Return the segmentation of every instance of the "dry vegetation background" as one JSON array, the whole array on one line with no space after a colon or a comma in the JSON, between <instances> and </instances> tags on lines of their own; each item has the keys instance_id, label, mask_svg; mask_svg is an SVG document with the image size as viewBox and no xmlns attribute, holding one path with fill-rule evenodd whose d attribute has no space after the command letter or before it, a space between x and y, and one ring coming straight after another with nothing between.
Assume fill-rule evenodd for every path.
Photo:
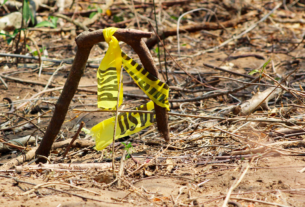
<instances>
[{"instance_id":1,"label":"dry vegetation background","mask_svg":"<svg viewBox=\"0 0 305 207\"><path fill-rule=\"evenodd\" d=\"M186 0L153 1L149 0L129 1L80 0L73 2L65 2L65 7L46 1L37 3L36 22L49 21L48 27L35 27L30 24L14 36L12 31L0 41L1 46L0 87L1 110L0 205L5 206L201 206L235 206L239 207L274 206L305 206L304 112L305 46L304 42L305 2L301 0L272 1L258 0L208 0L204 1ZM57 100L70 70L76 51L75 37L85 30L93 31L111 26L152 32L152 38L145 39L160 73L159 78L168 83L170 90L171 111L169 115L171 143L165 143L154 125L134 135L118 140L114 148L116 179L112 172L112 148L108 147L102 151L94 150L94 141L82 132L77 132L83 122L88 129L114 113L89 112L97 109L96 84L96 74L97 68L107 49L107 45L95 46L92 50L78 89L70 105L66 119L47 159L48 163L36 165L34 155L50 121ZM143 93L124 71L124 111L148 101ZM123 43L120 47L135 60L140 60L131 47ZM9 1L0 9L3 16L15 10L8 5ZM78 139L67 149L73 137ZM180 31L177 37L177 24Z\"/></svg>"}]
</instances>

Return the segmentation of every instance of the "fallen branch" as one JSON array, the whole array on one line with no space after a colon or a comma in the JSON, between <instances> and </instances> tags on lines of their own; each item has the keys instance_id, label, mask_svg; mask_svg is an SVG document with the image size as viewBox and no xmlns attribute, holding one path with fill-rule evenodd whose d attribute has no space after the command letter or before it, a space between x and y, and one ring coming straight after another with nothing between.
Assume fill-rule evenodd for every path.
<instances>
[{"instance_id":1,"label":"fallen branch","mask_svg":"<svg viewBox=\"0 0 305 207\"><path fill-rule=\"evenodd\" d=\"M95 142L90 140L76 140L76 141L72 143L71 147L84 148L89 147L93 147L95 144ZM52 149L63 148L68 147L70 144L72 140L73 139L68 139L66 140L54 143L52 147Z\"/></svg>"},{"instance_id":2,"label":"fallen branch","mask_svg":"<svg viewBox=\"0 0 305 207\"><path fill-rule=\"evenodd\" d=\"M211 94L204 96L196 98L186 99L169 99L169 102L195 102L206 99L229 94L236 93L236 92L244 89L252 85L250 84L253 83L254 83L260 79L260 77L258 77L256 78L250 82L250 83L238 88L231 90L218 93L214 94Z\"/></svg>"},{"instance_id":3,"label":"fallen branch","mask_svg":"<svg viewBox=\"0 0 305 207\"><path fill-rule=\"evenodd\" d=\"M21 150L25 149L24 145L27 143L33 143L35 142L35 138L33 136L29 135L21 138L15 139L13 139L9 141L5 141L1 139L0 140L0 153L10 151L14 149L18 149Z\"/></svg>"},{"instance_id":4,"label":"fallen branch","mask_svg":"<svg viewBox=\"0 0 305 207\"><path fill-rule=\"evenodd\" d=\"M0 170L8 170L13 167L21 164L32 159L33 157L34 159L35 153L38 147L35 147L33 148L24 155L21 155L14 159L12 159L0 167Z\"/></svg>"},{"instance_id":5,"label":"fallen branch","mask_svg":"<svg viewBox=\"0 0 305 207\"><path fill-rule=\"evenodd\" d=\"M256 77L250 75L238 73L233 71L227 70L220 67L214 66L209 64L203 63L204 66L217 70L219 70L223 72L225 72L239 76L240 76L252 79L256 79Z\"/></svg>"},{"instance_id":6,"label":"fallen branch","mask_svg":"<svg viewBox=\"0 0 305 207\"><path fill-rule=\"evenodd\" d=\"M58 169L79 170L97 169L102 170L104 170L111 169L112 163L80 163L64 164L58 163L60 164L44 164L32 165L20 166L16 166L15 169L20 172L21 171L37 170L42 169L51 169L49 170Z\"/></svg>"},{"instance_id":7,"label":"fallen branch","mask_svg":"<svg viewBox=\"0 0 305 207\"><path fill-rule=\"evenodd\" d=\"M25 79L21 79L13 77L2 75L0 75L1 78L17 82L25 84L31 84L35 85L46 86L46 83L44 83L33 81L29 81ZM51 84L47 87L54 88L55 86L59 86L57 85Z\"/></svg>"},{"instance_id":8,"label":"fallen branch","mask_svg":"<svg viewBox=\"0 0 305 207\"><path fill-rule=\"evenodd\" d=\"M91 200L105 203L112 204L117 204L113 202L109 202L93 198L87 197L73 193L72 193L65 191L49 187L46 187L47 189L52 190L57 192L66 193L66 194L75 196L81 198L85 200ZM0 175L0 177L2 177L9 178L14 180L18 183L23 183L31 185L37 186L37 184L32 183L20 180L19 180L16 178L9 176L4 175Z\"/></svg>"},{"instance_id":9,"label":"fallen branch","mask_svg":"<svg viewBox=\"0 0 305 207\"><path fill-rule=\"evenodd\" d=\"M260 203L270 205L281 207L289 207L289 206L276 203L273 203L260 200L247 198L233 197L231 197L231 199L242 200L248 201L256 203Z\"/></svg>"},{"instance_id":10,"label":"fallen branch","mask_svg":"<svg viewBox=\"0 0 305 207\"><path fill-rule=\"evenodd\" d=\"M260 107L261 107L266 110L269 110L268 102L272 99L277 97L282 91L282 89L280 88L276 88L274 91L274 87L270 88L269 88L262 92L257 92L251 99L246 101L239 106L235 107L235 109L238 108L238 110L233 110L233 113L236 114L247 115L251 114L255 110Z\"/></svg>"},{"instance_id":11,"label":"fallen branch","mask_svg":"<svg viewBox=\"0 0 305 207\"><path fill-rule=\"evenodd\" d=\"M24 155L22 155L16 158L11 160L0 167L0 170L7 170L13 167L21 164L25 162L33 159L35 155L35 153L38 147L34 147ZM91 147L95 145L96 144L92 141L86 140L76 140L72 145L72 147ZM70 143L72 139L67 139L67 140L55 143L54 144L52 147L52 149L54 149L68 146Z\"/></svg>"},{"instance_id":12,"label":"fallen branch","mask_svg":"<svg viewBox=\"0 0 305 207\"><path fill-rule=\"evenodd\" d=\"M258 15L258 11L252 11L238 18L231 20L226 21L219 24L215 22L207 22L185 26L179 28L179 33L194 32L202 30L217 30L230 27L233 27L237 25L248 21L252 19L253 19L253 17ZM161 33L157 34L163 39L164 39L170 36L176 36L177 34L177 28L173 28L171 29L165 30ZM159 38L155 35L146 41L146 43L147 47L151 49L152 48L159 42Z\"/></svg>"}]
</instances>

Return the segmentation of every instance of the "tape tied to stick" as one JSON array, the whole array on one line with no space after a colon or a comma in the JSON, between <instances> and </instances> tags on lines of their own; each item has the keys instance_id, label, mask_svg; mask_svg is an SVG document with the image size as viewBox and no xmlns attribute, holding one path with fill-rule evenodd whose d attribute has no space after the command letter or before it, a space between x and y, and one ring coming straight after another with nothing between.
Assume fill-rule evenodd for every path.
<instances>
[{"instance_id":1,"label":"tape tied to stick","mask_svg":"<svg viewBox=\"0 0 305 207\"><path fill-rule=\"evenodd\" d=\"M138 113L132 112L126 112L118 114L118 122L116 132L116 139L131 135L140 131L152 125L155 121L155 114L136 112ZM96 144L96 150L102 150L112 143L113 139L114 128L115 120L115 116L110 118L103 121L91 128L90 133L95 140ZM154 105L153 100L143 105L136 107L135 110L140 110L151 111L154 109Z\"/></svg>"},{"instance_id":2,"label":"tape tied to stick","mask_svg":"<svg viewBox=\"0 0 305 207\"><path fill-rule=\"evenodd\" d=\"M139 87L152 101L149 102L136 108L136 110L145 110L150 111L154 109L154 103L170 111L168 99L169 93L169 86L150 73L143 67L122 51L117 40L113 35L116 32L117 28L108 28L103 30L103 33L105 40L109 45L108 50L99 67L97 72L98 92L97 91L98 99L98 107L107 110L114 110L122 104L123 100L123 84L119 85L121 79L120 74L122 64L126 71L132 78ZM118 115L118 124L115 139L131 135L138 132L154 123L155 118L154 114L143 113L137 112L139 113L123 113ZM96 142L96 149L100 151L112 143L113 139L115 116L101 122L90 129L90 133L94 138ZM120 87L120 93L118 93L118 89ZM118 97L119 95L119 103L117 103Z\"/></svg>"},{"instance_id":3,"label":"tape tied to stick","mask_svg":"<svg viewBox=\"0 0 305 207\"><path fill-rule=\"evenodd\" d=\"M116 32L117 28L109 28L103 30L103 33L105 40L109 45L109 47L97 71L97 75L98 89L97 93L98 107L103 109L110 110L114 110L117 106L117 100L119 95L119 107L123 101L123 85L121 82L120 95L118 91L120 77L121 65L122 65L121 50L118 40L112 35Z\"/></svg>"}]
</instances>

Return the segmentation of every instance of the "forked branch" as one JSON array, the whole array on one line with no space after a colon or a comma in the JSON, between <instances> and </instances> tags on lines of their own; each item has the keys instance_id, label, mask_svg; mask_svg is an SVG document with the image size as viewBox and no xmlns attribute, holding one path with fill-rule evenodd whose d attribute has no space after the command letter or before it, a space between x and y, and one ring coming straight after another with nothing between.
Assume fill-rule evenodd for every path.
<instances>
[{"instance_id":1,"label":"forked branch","mask_svg":"<svg viewBox=\"0 0 305 207\"><path fill-rule=\"evenodd\" d=\"M91 50L94 45L105 40L103 34L103 30L99 30L91 32L86 31L80 34L76 39L76 43L78 47L72 67L61 94L56 104L54 113L39 147L36 152L36 156L39 155L48 156L54 141L61 128L64 121L71 101L76 91L83 73ZM158 71L155 65L154 65L152 57L142 38L149 38L152 34L149 32L145 32L137 30L125 29L118 29L114 35L119 41L123 41L131 46L138 55L144 67L152 74L158 77ZM155 104L156 117L158 129L164 137L167 142L169 141L169 134L167 114L166 109L158 106ZM45 159L38 159L37 162L45 162Z\"/></svg>"}]
</instances>

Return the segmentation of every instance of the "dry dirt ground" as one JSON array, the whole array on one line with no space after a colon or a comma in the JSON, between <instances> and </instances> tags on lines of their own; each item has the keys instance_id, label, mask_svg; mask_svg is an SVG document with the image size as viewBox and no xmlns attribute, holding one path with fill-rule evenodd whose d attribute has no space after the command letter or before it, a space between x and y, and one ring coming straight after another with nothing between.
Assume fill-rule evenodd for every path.
<instances>
[{"instance_id":1,"label":"dry dirt ground","mask_svg":"<svg viewBox=\"0 0 305 207\"><path fill-rule=\"evenodd\" d=\"M293 72L282 85L286 85L301 93L287 92L269 103L269 110L261 108L247 116L222 113L227 109L231 108L251 98L253 94L268 89L268 85L252 85L235 93L216 96L212 98L189 102L176 102L170 111L198 117L189 117L169 116L171 142L167 145L157 131L156 126L152 126L141 132L118 141L115 147L115 165L117 175L123 160L124 165L119 185L113 176L111 168L104 170L94 168L54 170L50 168L30 169L25 168L18 173L13 169L0 169L0 206L30 207L35 206L168 206L222 206L230 188L235 187L231 193L228 206L246 207L283 206L305 207L305 184L304 131L304 103L303 95L305 69L303 36L304 14L295 4L290 11L281 7L267 20L238 40L229 43L221 49L205 53L199 53L214 47L235 36L259 21L265 15L280 1L259 4L253 3L256 7L243 11L242 15L252 10L263 9L261 14L242 24L238 24L233 27L206 32L198 31L180 35L181 57L177 57L177 36L168 37L165 41L168 52L178 61L179 65L175 63L167 56L167 67L172 73L168 73L168 83L171 87L170 99L190 99L237 88L253 80L239 74L247 75L255 69L261 70L266 61L265 72L275 79L286 78L289 73ZM38 76L38 64L36 60L20 59L16 66L16 58L1 57L0 73L8 86L8 90L0 83L1 137L5 141L29 135L42 138L54 110L54 106L61 92L57 87L63 86L72 64L63 64L51 81L50 91L33 98L32 96L43 91L46 84L59 66L45 61L41 76ZM87 67L80 82L80 86L72 101L64 124L55 142L63 141L73 137L82 120L88 129L103 120L112 116L112 113L77 113L74 109L96 109L96 74L98 65L105 52L96 46L92 50L89 58L91 67ZM38 46L47 48L49 54L47 58L60 60L74 58L76 47L73 32L51 31L31 31L27 34L38 42ZM65 159L61 158L67 146L51 150L50 163L72 163L76 164L93 163L111 163L113 149L109 147L102 151L95 151L93 146L85 147L77 146L71 148ZM145 94L132 81L128 74L124 72L125 109L130 109L148 101L138 96ZM13 150L0 155L1 166L21 155L26 151ZM275 118L279 122L214 120L213 117L260 119ZM196 13L183 20L182 25L194 24L206 13ZM26 128L18 129L17 125L37 116L48 110L52 112L43 115ZM8 45L5 40L1 40L1 53L14 53L14 44ZM138 62L137 56L127 44L121 44L122 49ZM192 4L183 6L184 12L199 7L200 2L191 0ZM209 87L200 85L182 71L181 67L190 73L199 81L206 83ZM272 85L277 83L263 75L260 83ZM16 109L13 113L7 113L12 106L3 98L9 98ZM156 45L151 51L155 62L158 63ZM92 141L82 131L78 137L82 140ZM205 64L222 67L226 72L203 65ZM142 19L141 25L143 30L149 28ZM124 149L128 154L125 160L121 159ZM178 5L172 7L173 13L180 10ZM227 14L220 13L220 22ZM165 59L160 45L161 60ZM128 24L126 28L137 28L132 24ZM34 50L33 42L26 43ZM283 110L289 111L289 115L283 115ZM165 82L166 77L160 74L160 78ZM182 91L181 87L195 92ZM262 74L257 73L250 76L257 77ZM47 183L51 184L47 187L39 185ZM65 22L66 27L74 24ZM27 150L36 146L35 142ZM198 116L210 116L202 119ZM291 130L289 134L282 130ZM26 166L28 161L20 164ZM76 30L78 34L83 30Z\"/></svg>"}]
</instances>

